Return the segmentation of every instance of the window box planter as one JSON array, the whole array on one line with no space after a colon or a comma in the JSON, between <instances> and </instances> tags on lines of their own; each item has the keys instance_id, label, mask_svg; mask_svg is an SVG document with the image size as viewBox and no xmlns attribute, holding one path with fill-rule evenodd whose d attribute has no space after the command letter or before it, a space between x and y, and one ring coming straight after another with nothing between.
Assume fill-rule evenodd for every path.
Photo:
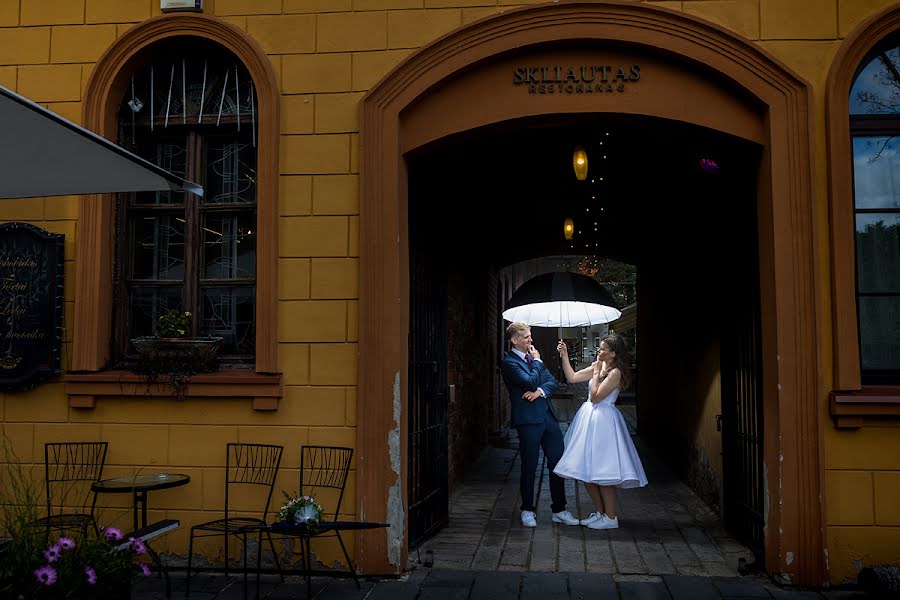
<instances>
[{"instance_id":1,"label":"window box planter","mask_svg":"<svg viewBox=\"0 0 900 600\"><path fill-rule=\"evenodd\" d=\"M212 372L218 370L217 358L223 342L223 337L197 338L170 338L151 336L146 336L131 339L138 355L137 371L161 375L190 375L196 373Z\"/></svg>"}]
</instances>

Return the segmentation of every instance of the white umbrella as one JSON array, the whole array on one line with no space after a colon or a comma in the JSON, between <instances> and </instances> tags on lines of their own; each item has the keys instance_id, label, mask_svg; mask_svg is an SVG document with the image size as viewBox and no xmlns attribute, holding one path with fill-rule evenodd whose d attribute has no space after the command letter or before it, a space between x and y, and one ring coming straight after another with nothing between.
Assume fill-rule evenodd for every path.
<instances>
[{"instance_id":1,"label":"white umbrella","mask_svg":"<svg viewBox=\"0 0 900 600\"><path fill-rule=\"evenodd\" d=\"M621 311L611 306L577 301L558 301L537 303L511 308L503 312L503 318L509 321L521 321L531 326L552 327L565 327L588 326L606 323L616 320L621 316Z\"/></svg>"},{"instance_id":2,"label":"white umbrella","mask_svg":"<svg viewBox=\"0 0 900 600\"><path fill-rule=\"evenodd\" d=\"M202 196L202 187L179 177L120 147L106 139L59 116L35 103L7 89L0 87L0 178L0 198L19 198L137 191L183 190Z\"/></svg>"},{"instance_id":3,"label":"white umbrella","mask_svg":"<svg viewBox=\"0 0 900 600\"><path fill-rule=\"evenodd\" d=\"M512 295L502 316L509 321L521 321L532 326L555 327L566 327L587 326L606 323L617 319L622 315L610 293L598 282L591 277L567 272L557 272L540 275L525 282Z\"/></svg>"},{"instance_id":4,"label":"white umbrella","mask_svg":"<svg viewBox=\"0 0 900 600\"><path fill-rule=\"evenodd\" d=\"M509 321L521 321L531 326L555 327L559 328L558 336L562 339L562 327L587 326L606 323L617 319L622 315L611 295L601 284L591 277L567 272L554 272L537 276L523 283L513 294L507 304L508 308L502 314L503 318Z\"/></svg>"}]
</instances>

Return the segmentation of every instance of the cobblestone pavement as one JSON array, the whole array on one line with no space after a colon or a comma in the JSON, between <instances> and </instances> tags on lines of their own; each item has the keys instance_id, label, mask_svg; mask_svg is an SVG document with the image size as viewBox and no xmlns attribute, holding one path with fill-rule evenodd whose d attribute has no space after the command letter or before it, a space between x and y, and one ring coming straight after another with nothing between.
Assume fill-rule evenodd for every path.
<instances>
[{"instance_id":1,"label":"cobblestone pavement","mask_svg":"<svg viewBox=\"0 0 900 600\"><path fill-rule=\"evenodd\" d=\"M449 570L419 568L398 579L363 579L358 590L352 580L313 578L312 598L318 600L657 600L869 600L869 596L859 591L839 590L822 592L779 588L761 576L733 577L707 577L674 575L652 576L626 576L603 573L545 573ZM191 600L236 600L256 597L253 582L245 589L240 578L199 574L193 578ZM276 576L264 576L259 597L270 600L307 599L306 586L303 580L293 577L281 584ZM133 595L133 600L158 600L165 597L161 580L154 577L141 580ZM185 600L183 574L174 574L172 599Z\"/></svg>"},{"instance_id":2,"label":"cobblestone pavement","mask_svg":"<svg viewBox=\"0 0 900 600\"><path fill-rule=\"evenodd\" d=\"M620 529L604 531L552 523L546 467L538 475L537 529L524 528L520 522L519 480L520 462L513 431L510 448L491 448L484 453L468 478L451 495L449 525L411 554L410 561L416 562L431 550L434 568L537 572L571 572L606 573L617 576L679 575L694 576L737 576L739 560L753 563L753 553L724 530L717 515L635 438L650 484L644 488L619 491L620 511ZM566 489L569 510L577 516L586 517L593 509L584 487L568 479ZM558 401L561 419L565 424L584 400L579 389L571 401ZM633 430L634 406L624 405L620 408Z\"/></svg>"},{"instance_id":3,"label":"cobblestone pavement","mask_svg":"<svg viewBox=\"0 0 900 600\"><path fill-rule=\"evenodd\" d=\"M546 474L539 483L538 528L521 527L518 495L519 461L514 430L510 439L486 450L467 478L451 495L449 525L410 555L407 575L401 578L364 578L359 590L352 580L314 577L312 597L318 600L485 600L492 599L551 600L715 600L720 599L837 600L866 600L863 592L851 590L816 591L779 588L762 574L738 576L738 560L753 561L753 554L723 529L717 515L635 438L650 484L645 488L619 491L621 528L605 532L551 523ZM245 590L239 577L199 573L192 579L192 600L229 600L255 596L255 585ZM275 575L265 575L261 585L261 597L274 600L307 599L305 580L291 576L282 584ZM583 489L567 481L568 508L581 517L590 513L589 499ZM162 580L154 577L140 580L133 595L134 600L165 598ZM576 390L576 399L559 403L562 419L568 421L584 397ZM175 572L172 598L184 599L184 573ZM634 406L623 405L621 409L634 433ZM422 566L427 550L433 555L433 567Z\"/></svg>"}]
</instances>

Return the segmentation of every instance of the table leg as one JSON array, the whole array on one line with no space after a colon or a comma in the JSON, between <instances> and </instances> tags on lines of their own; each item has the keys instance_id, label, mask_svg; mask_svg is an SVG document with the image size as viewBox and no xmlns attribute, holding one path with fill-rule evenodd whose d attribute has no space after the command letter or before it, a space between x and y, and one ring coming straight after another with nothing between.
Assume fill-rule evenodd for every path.
<instances>
[{"instance_id":1,"label":"table leg","mask_svg":"<svg viewBox=\"0 0 900 600\"><path fill-rule=\"evenodd\" d=\"M139 529L138 506L140 499L140 493L136 491L133 494L133 531L137 531Z\"/></svg>"},{"instance_id":2,"label":"table leg","mask_svg":"<svg viewBox=\"0 0 900 600\"><path fill-rule=\"evenodd\" d=\"M148 553L158 569L160 573L165 579L166 591L166 598L171 597L171 583L168 571L163 564L159 555L150 546L148 542L145 542Z\"/></svg>"},{"instance_id":3,"label":"table leg","mask_svg":"<svg viewBox=\"0 0 900 600\"><path fill-rule=\"evenodd\" d=\"M140 492L141 498L141 527L147 527L147 491Z\"/></svg>"}]
</instances>

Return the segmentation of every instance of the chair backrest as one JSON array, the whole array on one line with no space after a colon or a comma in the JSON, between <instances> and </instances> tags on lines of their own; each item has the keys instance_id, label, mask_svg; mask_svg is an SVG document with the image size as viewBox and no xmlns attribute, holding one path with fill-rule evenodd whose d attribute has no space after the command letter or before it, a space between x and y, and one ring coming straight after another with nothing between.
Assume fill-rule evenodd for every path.
<instances>
[{"instance_id":1,"label":"chair backrest","mask_svg":"<svg viewBox=\"0 0 900 600\"><path fill-rule=\"evenodd\" d=\"M274 485L278 474L283 451L283 447L278 445L240 443L227 443L226 448L225 516L228 517L229 509L229 498L235 486L259 486L264 488L266 499L262 511L262 520L266 519Z\"/></svg>"},{"instance_id":2,"label":"chair backrest","mask_svg":"<svg viewBox=\"0 0 900 600\"><path fill-rule=\"evenodd\" d=\"M88 499L91 499L90 514L93 514L97 495L90 490L91 483L101 480L108 446L108 442L57 442L45 444L45 480L48 518L67 511L87 514Z\"/></svg>"},{"instance_id":3,"label":"chair backrest","mask_svg":"<svg viewBox=\"0 0 900 600\"><path fill-rule=\"evenodd\" d=\"M325 446L305 446L301 446L300 481L300 494L316 496L319 502L328 513L328 507L318 494L321 490L330 489L337 490L337 500L334 509L334 520L337 520L350 468L353 452L353 448Z\"/></svg>"}]
</instances>

